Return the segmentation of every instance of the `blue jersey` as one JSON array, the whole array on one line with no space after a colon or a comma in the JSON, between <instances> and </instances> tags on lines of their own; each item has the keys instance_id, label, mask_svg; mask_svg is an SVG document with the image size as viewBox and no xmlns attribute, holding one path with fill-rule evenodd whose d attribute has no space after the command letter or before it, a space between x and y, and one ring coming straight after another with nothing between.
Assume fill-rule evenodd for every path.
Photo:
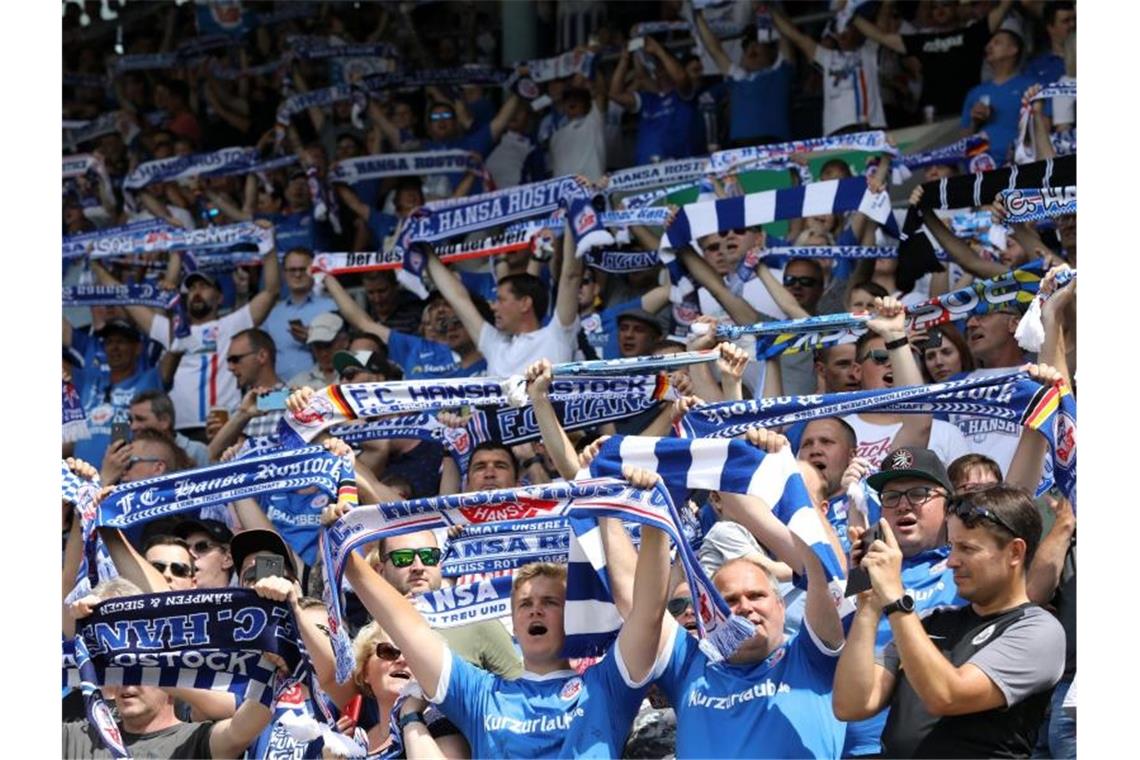
<instances>
[{"instance_id":1,"label":"blue jersey","mask_svg":"<svg viewBox=\"0 0 1140 760\"><path fill-rule=\"evenodd\" d=\"M676 757L737 757L762 758L840 757L845 724L834 717L832 709L832 685L839 654L818 643L805 620L803 631L759 663L740 665L712 661L692 636L677 626L671 657L658 682L667 694L677 714Z\"/></svg>"},{"instance_id":2,"label":"blue jersey","mask_svg":"<svg viewBox=\"0 0 1140 760\"><path fill-rule=\"evenodd\" d=\"M916 611L921 612L944 606L958 607L966 605L967 601L958 596L952 570L947 567L949 547L939 547L914 556L903 558L901 577L905 590L914 597ZM844 756L857 756L877 754L881 752L880 737L889 713L889 708L868 719L848 723L845 744L843 752ZM880 652L892 638L889 620L883 615L878 627L875 644L876 652Z\"/></svg>"},{"instance_id":3,"label":"blue jersey","mask_svg":"<svg viewBox=\"0 0 1140 760\"><path fill-rule=\"evenodd\" d=\"M541 676L525 673L519 678L509 680L480 669L447 651L440 681L442 685L434 700L470 742L472 758L517 757L522 758L583 757L606 758L619 757L647 687L633 687L623 674L616 643L603 659L580 676L572 670L558 671Z\"/></svg>"},{"instance_id":4,"label":"blue jersey","mask_svg":"<svg viewBox=\"0 0 1140 760\"><path fill-rule=\"evenodd\" d=\"M117 384L111 384L109 371L96 366L73 370L72 377L83 408L90 437L75 443L74 456L97 466L101 464L110 440L111 430L113 423L128 423L130 402L138 393L148 390L164 390L157 371L153 369L137 372Z\"/></svg>"},{"instance_id":5,"label":"blue jersey","mask_svg":"<svg viewBox=\"0 0 1140 760\"><path fill-rule=\"evenodd\" d=\"M991 81L982 83L972 88L968 93L963 104L960 125L968 128L971 124L970 113L975 104L984 97L989 96L990 119L982 125L990 140L989 155L1000 165L1006 164L1017 135L1022 94L1035 83L1032 77L1018 74L1000 85Z\"/></svg>"},{"instance_id":6,"label":"blue jersey","mask_svg":"<svg viewBox=\"0 0 1140 760\"><path fill-rule=\"evenodd\" d=\"M790 139L790 102L794 73L793 65L782 59L775 66L761 71L745 72L735 67L730 72L727 84L729 95L729 141L761 137L777 138L784 140Z\"/></svg>"},{"instance_id":7,"label":"blue jersey","mask_svg":"<svg viewBox=\"0 0 1140 760\"><path fill-rule=\"evenodd\" d=\"M618 331L617 318L621 313L640 307L641 299L636 298L582 318L580 322L582 332L585 336L587 343L593 348L599 359L620 358L620 351L618 341Z\"/></svg>"},{"instance_id":8,"label":"blue jersey","mask_svg":"<svg viewBox=\"0 0 1140 760\"><path fill-rule=\"evenodd\" d=\"M847 535L848 521L848 509L846 492L838 496L828 498L827 520L834 530L845 554L849 556L851 549L850 539Z\"/></svg>"},{"instance_id":9,"label":"blue jersey","mask_svg":"<svg viewBox=\"0 0 1140 760\"><path fill-rule=\"evenodd\" d=\"M330 498L314 488L312 493L292 492L281 492L263 495L257 499L260 506L277 531L306 564L316 564L321 511L329 504Z\"/></svg>"},{"instance_id":10,"label":"blue jersey","mask_svg":"<svg viewBox=\"0 0 1140 760\"><path fill-rule=\"evenodd\" d=\"M468 377L487 372L485 358L466 368L460 365L458 355L445 344L427 340L421 337L392 330L389 335L388 347L390 359L404 369L404 380L428 378L449 378Z\"/></svg>"},{"instance_id":11,"label":"blue jersey","mask_svg":"<svg viewBox=\"0 0 1140 760\"><path fill-rule=\"evenodd\" d=\"M281 721L287 713L300 717L314 717L316 713L315 707L305 698L302 688L298 685L294 685L285 691L274 705L274 712L271 722L251 744L245 755L249 760L306 760L322 758L323 740L306 741L299 741L292 736Z\"/></svg>"},{"instance_id":12,"label":"blue jersey","mask_svg":"<svg viewBox=\"0 0 1140 760\"><path fill-rule=\"evenodd\" d=\"M694 107L691 100L685 100L675 90L663 95L647 91L636 92L638 104L637 112L639 117L634 164L641 165L672 158L684 158L691 155L692 141L690 134L692 128Z\"/></svg>"}]
</instances>

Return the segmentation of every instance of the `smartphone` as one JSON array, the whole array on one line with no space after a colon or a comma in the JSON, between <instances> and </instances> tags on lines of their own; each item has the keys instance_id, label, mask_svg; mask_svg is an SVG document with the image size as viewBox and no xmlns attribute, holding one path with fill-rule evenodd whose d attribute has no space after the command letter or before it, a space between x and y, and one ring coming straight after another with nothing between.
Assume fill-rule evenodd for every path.
<instances>
[{"instance_id":1,"label":"smartphone","mask_svg":"<svg viewBox=\"0 0 1140 760\"><path fill-rule=\"evenodd\" d=\"M122 422L113 423L111 427L111 437L110 441L112 445L117 441L121 440L125 442L130 442L130 427L128 423Z\"/></svg>"},{"instance_id":2,"label":"smartphone","mask_svg":"<svg viewBox=\"0 0 1140 760\"><path fill-rule=\"evenodd\" d=\"M275 555L260 555L255 558L255 581L268 577L284 577L284 561L282 557Z\"/></svg>"},{"instance_id":3,"label":"smartphone","mask_svg":"<svg viewBox=\"0 0 1140 760\"><path fill-rule=\"evenodd\" d=\"M289 392L287 389L280 389L260 395L257 399L257 409L260 411L273 411L284 410L286 407L286 402Z\"/></svg>"},{"instance_id":4,"label":"smartphone","mask_svg":"<svg viewBox=\"0 0 1140 760\"><path fill-rule=\"evenodd\" d=\"M296 328L300 328L304 326L303 321L297 318L289 320L290 326Z\"/></svg>"},{"instance_id":5,"label":"smartphone","mask_svg":"<svg viewBox=\"0 0 1140 760\"><path fill-rule=\"evenodd\" d=\"M938 348L942 345L943 339L943 334L939 331L935 330L928 333L927 339L921 343L919 347L923 351L929 349Z\"/></svg>"},{"instance_id":6,"label":"smartphone","mask_svg":"<svg viewBox=\"0 0 1140 760\"><path fill-rule=\"evenodd\" d=\"M849 569L844 596L849 597L870 589L871 583L868 571L859 565ZM874 541L882 538L881 526L877 523L869 528L863 535L861 542L865 554L866 548L870 546Z\"/></svg>"}]
</instances>

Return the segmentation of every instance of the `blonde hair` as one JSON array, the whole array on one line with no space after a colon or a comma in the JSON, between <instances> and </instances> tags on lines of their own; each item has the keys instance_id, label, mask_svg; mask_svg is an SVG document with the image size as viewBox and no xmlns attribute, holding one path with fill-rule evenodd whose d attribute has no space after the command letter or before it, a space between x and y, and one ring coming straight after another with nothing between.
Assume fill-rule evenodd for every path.
<instances>
[{"instance_id":1,"label":"blonde hair","mask_svg":"<svg viewBox=\"0 0 1140 760\"><path fill-rule=\"evenodd\" d=\"M514 574L512 586L511 597L513 607L515 595L522 584L538 577L552 578L565 584L567 579L567 569L565 565L547 562L532 562L517 569Z\"/></svg>"},{"instance_id":2,"label":"blonde hair","mask_svg":"<svg viewBox=\"0 0 1140 760\"><path fill-rule=\"evenodd\" d=\"M391 643L391 639L376 621L371 621L360 629L353 640L353 650L355 663L352 675L352 680L362 694L374 698L374 694L366 679L365 674L369 657L373 656L376 643L382 641Z\"/></svg>"}]
</instances>

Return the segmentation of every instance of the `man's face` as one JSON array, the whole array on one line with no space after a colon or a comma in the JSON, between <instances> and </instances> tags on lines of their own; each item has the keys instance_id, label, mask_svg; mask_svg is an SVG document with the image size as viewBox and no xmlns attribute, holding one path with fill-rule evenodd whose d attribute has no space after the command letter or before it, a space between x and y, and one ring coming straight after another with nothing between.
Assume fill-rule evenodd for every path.
<instances>
[{"instance_id":1,"label":"man's face","mask_svg":"<svg viewBox=\"0 0 1140 760\"><path fill-rule=\"evenodd\" d=\"M314 280L310 270L311 266L311 259L308 255L298 252L291 252L284 258L284 269L286 286L291 292L299 294L307 293L312 289Z\"/></svg>"},{"instance_id":2,"label":"man's face","mask_svg":"<svg viewBox=\"0 0 1140 760\"><path fill-rule=\"evenodd\" d=\"M201 279L194 279L188 287L187 302L187 308L190 315L198 320L206 320L214 315L221 300L222 294L217 288Z\"/></svg>"},{"instance_id":3,"label":"man's face","mask_svg":"<svg viewBox=\"0 0 1140 760\"><path fill-rule=\"evenodd\" d=\"M166 472L166 465L164 457L166 453L160 443L149 441L136 441L131 443L132 453L131 461L125 469L120 481L124 483L134 482L157 476Z\"/></svg>"},{"instance_id":4,"label":"man's face","mask_svg":"<svg viewBox=\"0 0 1140 760\"><path fill-rule=\"evenodd\" d=\"M566 593L566 583L555 578L538 576L520 584L512 597L512 622L515 635L526 661L544 661L560 659L565 637L564 622L564 612Z\"/></svg>"},{"instance_id":5,"label":"man's face","mask_svg":"<svg viewBox=\"0 0 1140 760\"><path fill-rule=\"evenodd\" d=\"M442 341L452 350L462 352L471 346L473 342L469 334L451 305L445 302L439 303L434 316L436 326L440 333Z\"/></svg>"},{"instance_id":6,"label":"man's face","mask_svg":"<svg viewBox=\"0 0 1140 760\"><path fill-rule=\"evenodd\" d=\"M823 292L823 282L820 278L818 268L805 261L793 261L787 265L784 274L784 282L785 286L801 306L810 313L814 313Z\"/></svg>"},{"instance_id":7,"label":"man's face","mask_svg":"<svg viewBox=\"0 0 1140 760\"><path fill-rule=\"evenodd\" d=\"M999 254L999 260L1003 265L1012 269L1020 267L1028 262L1029 258L1028 254L1020 243L1011 235L1007 237L1007 245Z\"/></svg>"},{"instance_id":8,"label":"man's face","mask_svg":"<svg viewBox=\"0 0 1140 760\"><path fill-rule=\"evenodd\" d=\"M467 486L466 491L478 491L517 487L517 477L510 453L500 449L486 449L478 451L472 456L466 478Z\"/></svg>"},{"instance_id":9,"label":"man's face","mask_svg":"<svg viewBox=\"0 0 1140 760\"><path fill-rule=\"evenodd\" d=\"M228 350L226 359L228 367L235 377L237 385L242 389L247 389L254 386L260 373L261 366L258 360L258 352L254 351L251 343L246 336L239 336L231 341Z\"/></svg>"},{"instance_id":10,"label":"man's face","mask_svg":"<svg viewBox=\"0 0 1140 760\"><path fill-rule=\"evenodd\" d=\"M888 388L893 387L893 375L890 358L883 339L877 336L865 343L862 348L862 355L858 357L861 374L861 387L865 390Z\"/></svg>"},{"instance_id":11,"label":"man's face","mask_svg":"<svg viewBox=\"0 0 1140 760\"><path fill-rule=\"evenodd\" d=\"M287 202L293 210L301 210L306 209L310 206L311 202L307 181L304 176L296 176L289 180L286 186L284 195Z\"/></svg>"},{"instance_id":12,"label":"man's face","mask_svg":"<svg viewBox=\"0 0 1140 760\"><path fill-rule=\"evenodd\" d=\"M600 285L592 273L588 273L583 275L579 289L578 296L578 306L580 311L590 309L594 307L600 287Z\"/></svg>"},{"instance_id":13,"label":"man's face","mask_svg":"<svg viewBox=\"0 0 1140 760\"><path fill-rule=\"evenodd\" d=\"M849 437L841 423L833 419L824 418L809 422L802 433L798 459L807 462L817 469L825 481L828 494L835 493L840 487L841 478L855 452L851 446Z\"/></svg>"},{"instance_id":14,"label":"man's face","mask_svg":"<svg viewBox=\"0 0 1140 760\"><path fill-rule=\"evenodd\" d=\"M1051 41L1059 45L1065 42L1070 35L1075 31L1076 17L1075 9L1071 10L1060 10L1056 12L1052 24L1045 26Z\"/></svg>"},{"instance_id":15,"label":"man's face","mask_svg":"<svg viewBox=\"0 0 1140 760\"><path fill-rule=\"evenodd\" d=\"M356 143L349 137L345 136L340 138L337 142L335 148L335 160L339 161L357 156L359 153Z\"/></svg>"},{"instance_id":16,"label":"man's face","mask_svg":"<svg viewBox=\"0 0 1140 760\"><path fill-rule=\"evenodd\" d=\"M429 112L428 123L428 133L430 138L437 141L444 141L449 139L457 133L457 122L454 112L450 107L442 106L436 106Z\"/></svg>"},{"instance_id":17,"label":"man's face","mask_svg":"<svg viewBox=\"0 0 1140 760\"><path fill-rule=\"evenodd\" d=\"M783 638L785 611L782 597L772 585L766 573L758 567L749 562L731 562L718 571L714 578L714 584L733 613L749 620L756 627L755 634L738 650L738 654L750 659L762 659L779 646Z\"/></svg>"},{"instance_id":18,"label":"man's face","mask_svg":"<svg viewBox=\"0 0 1140 760\"><path fill-rule=\"evenodd\" d=\"M190 547L196 570L195 576L196 586L200 588L216 588L228 586L233 563L228 547L217 543L207 532L195 532L187 535L186 540Z\"/></svg>"},{"instance_id":19,"label":"man's face","mask_svg":"<svg viewBox=\"0 0 1140 760\"><path fill-rule=\"evenodd\" d=\"M257 214L274 214L279 213L282 207L282 199L276 195L259 190L257 195L256 210Z\"/></svg>"},{"instance_id":20,"label":"man's face","mask_svg":"<svg viewBox=\"0 0 1140 760\"><path fill-rule=\"evenodd\" d=\"M848 310L853 313L865 312L869 312L873 306L875 297L869 292L860 288L854 288L851 292L848 301Z\"/></svg>"},{"instance_id":21,"label":"man's face","mask_svg":"<svg viewBox=\"0 0 1140 760\"><path fill-rule=\"evenodd\" d=\"M985 48L985 62L992 64L1000 62L1016 61L1019 54L1019 49L1011 34L1002 32L992 36Z\"/></svg>"},{"instance_id":22,"label":"man's face","mask_svg":"<svg viewBox=\"0 0 1140 760\"><path fill-rule=\"evenodd\" d=\"M403 217L424 204L424 199L422 191L410 188L406 188L398 191L395 198L394 203L397 215Z\"/></svg>"},{"instance_id":23,"label":"man's face","mask_svg":"<svg viewBox=\"0 0 1140 760\"><path fill-rule=\"evenodd\" d=\"M928 371L935 382L942 382L954 375L963 371L962 362L962 357L954 343L948 340L944 339L938 347L925 349L923 353L923 360Z\"/></svg>"},{"instance_id":24,"label":"man's face","mask_svg":"<svg viewBox=\"0 0 1140 760\"><path fill-rule=\"evenodd\" d=\"M986 526L986 520L981 520L972 528L967 528L960 518L952 514L947 520L947 526L950 551L947 565L952 571L958 594L973 603L984 604L1007 592L1010 587L1014 571L1012 565L1012 541L1004 547L1000 546L997 538Z\"/></svg>"},{"instance_id":25,"label":"man's face","mask_svg":"<svg viewBox=\"0 0 1140 760\"><path fill-rule=\"evenodd\" d=\"M880 495L893 491L904 493L912 488L921 487L932 489L929 499L920 504L912 504L908 496L902 496L894 509L883 506L882 513L895 537L904 556L909 557L942 544L942 533L946 518L946 498L944 489L935 482L924 478L913 478L909 477L893 480L884 485Z\"/></svg>"},{"instance_id":26,"label":"man's face","mask_svg":"<svg viewBox=\"0 0 1140 760\"><path fill-rule=\"evenodd\" d=\"M967 344L975 359L982 359L1004 349L1008 343L1015 341L1014 335L1019 319L1016 315L1005 312L991 312L983 315L971 315L967 321Z\"/></svg>"},{"instance_id":27,"label":"man's face","mask_svg":"<svg viewBox=\"0 0 1140 760\"><path fill-rule=\"evenodd\" d=\"M145 401L140 403L131 405L129 409L131 433L137 433L143 430L152 430L158 432L172 432L172 421L161 419L155 415L150 401Z\"/></svg>"},{"instance_id":28,"label":"man's face","mask_svg":"<svg viewBox=\"0 0 1140 760\"><path fill-rule=\"evenodd\" d=\"M954 23L956 19L954 3L950 2L936 2L932 4L931 13L931 20L934 26L939 27L944 27Z\"/></svg>"},{"instance_id":29,"label":"man's face","mask_svg":"<svg viewBox=\"0 0 1140 760\"><path fill-rule=\"evenodd\" d=\"M693 609L690 588L687 582L681 582L671 595L666 607L679 606L683 603L687 603L680 615L675 613L674 617L678 624L685 628L691 635L696 636L697 628L696 616ZM673 614L671 609L669 614Z\"/></svg>"},{"instance_id":30,"label":"man's face","mask_svg":"<svg viewBox=\"0 0 1140 760\"><path fill-rule=\"evenodd\" d=\"M856 348L854 343L833 346L829 348L825 355L825 361L815 363L816 369L823 377L826 392L831 393L861 390L862 368L856 360Z\"/></svg>"},{"instance_id":31,"label":"man's face","mask_svg":"<svg viewBox=\"0 0 1140 760\"><path fill-rule=\"evenodd\" d=\"M620 353L623 358L650 355L653 344L659 339L660 333L642 320L633 318L625 318L618 321L618 340Z\"/></svg>"},{"instance_id":32,"label":"man's face","mask_svg":"<svg viewBox=\"0 0 1140 760\"><path fill-rule=\"evenodd\" d=\"M723 237L719 234L713 234L700 238L698 242L703 256L713 269L722 277L726 276L733 271L733 263L725 247Z\"/></svg>"},{"instance_id":33,"label":"man's face","mask_svg":"<svg viewBox=\"0 0 1140 760\"><path fill-rule=\"evenodd\" d=\"M1056 221L1056 226L1059 238L1062 245L1066 250L1072 251L1076 247L1077 241L1077 225L1076 214L1059 217Z\"/></svg>"},{"instance_id":34,"label":"man's face","mask_svg":"<svg viewBox=\"0 0 1140 760\"><path fill-rule=\"evenodd\" d=\"M414 113L411 107L405 102L398 101L392 106L390 119L398 129L410 129L414 120Z\"/></svg>"},{"instance_id":35,"label":"man's face","mask_svg":"<svg viewBox=\"0 0 1140 760\"><path fill-rule=\"evenodd\" d=\"M767 235L762 231L758 232L751 228L733 228L721 233L722 250L726 258L730 271L735 271L745 253L755 247L764 245Z\"/></svg>"},{"instance_id":36,"label":"man's face","mask_svg":"<svg viewBox=\"0 0 1140 760\"><path fill-rule=\"evenodd\" d=\"M103 341L110 368L117 372L125 372L134 367L138 357L140 346L140 342L117 332L112 332L105 337Z\"/></svg>"},{"instance_id":37,"label":"man's face","mask_svg":"<svg viewBox=\"0 0 1140 760\"><path fill-rule=\"evenodd\" d=\"M171 590L186 590L194 587L193 559L188 551L181 546L161 544L153 546L145 553L144 558L158 569L159 569Z\"/></svg>"},{"instance_id":38,"label":"man's face","mask_svg":"<svg viewBox=\"0 0 1140 760\"><path fill-rule=\"evenodd\" d=\"M147 726L169 703L171 698L161 687L147 686L106 686L102 688L106 696L113 698L124 728L131 732L132 726L137 728Z\"/></svg>"},{"instance_id":39,"label":"man's face","mask_svg":"<svg viewBox=\"0 0 1140 760\"><path fill-rule=\"evenodd\" d=\"M495 319L495 326L498 330L510 334L514 334L518 332L527 309L531 302L529 298L518 298L508 283L497 288L497 300L491 304Z\"/></svg>"},{"instance_id":40,"label":"man's face","mask_svg":"<svg viewBox=\"0 0 1140 760\"><path fill-rule=\"evenodd\" d=\"M331 342L327 341L319 341L308 343L308 347L316 365L318 365L322 372L329 373L333 368L332 359L338 349L336 340Z\"/></svg>"},{"instance_id":41,"label":"man's face","mask_svg":"<svg viewBox=\"0 0 1140 760\"><path fill-rule=\"evenodd\" d=\"M392 307L395 302L397 288L394 283L385 278L368 279L363 282L364 291L370 307L378 313L385 313L385 309Z\"/></svg>"},{"instance_id":42,"label":"man's face","mask_svg":"<svg viewBox=\"0 0 1140 760\"><path fill-rule=\"evenodd\" d=\"M382 560L380 567L381 574L391 585L404 595L420 594L441 588L442 583L441 570L438 563L433 566L424 564L418 554L414 554L412 563L404 567L397 567L391 556L392 552L403 549L438 548L437 540L431 531L421 532L390 537L384 541L385 556Z\"/></svg>"}]
</instances>

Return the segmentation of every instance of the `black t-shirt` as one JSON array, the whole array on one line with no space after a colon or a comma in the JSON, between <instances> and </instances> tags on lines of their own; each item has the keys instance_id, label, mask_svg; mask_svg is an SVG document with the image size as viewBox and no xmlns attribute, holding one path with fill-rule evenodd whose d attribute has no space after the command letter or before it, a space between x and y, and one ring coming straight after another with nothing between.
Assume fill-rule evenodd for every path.
<instances>
[{"instance_id":1,"label":"black t-shirt","mask_svg":"<svg viewBox=\"0 0 1140 760\"><path fill-rule=\"evenodd\" d=\"M935 716L928 712L900 665L897 649L892 641L878 660L897 677L890 705L890 713L882 734L883 757L1029 757L1036 743L1037 732L1064 664L1064 632L1055 618L1039 606L1028 603L1008 611L984 617L977 615L971 607L936 610L924 618L923 625L932 641L956 668L968 663L983 671L1005 696L1008 707L955 716Z\"/></svg>"},{"instance_id":2,"label":"black t-shirt","mask_svg":"<svg viewBox=\"0 0 1140 760\"><path fill-rule=\"evenodd\" d=\"M968 90L979 83L985 47L991 35L987 20L983 18L963 28L950 31L901 35L908 55L916 56L921 60L923 84L920 105L934 105L937 116L959 115Z\"/></svg>"}]
</instances>

